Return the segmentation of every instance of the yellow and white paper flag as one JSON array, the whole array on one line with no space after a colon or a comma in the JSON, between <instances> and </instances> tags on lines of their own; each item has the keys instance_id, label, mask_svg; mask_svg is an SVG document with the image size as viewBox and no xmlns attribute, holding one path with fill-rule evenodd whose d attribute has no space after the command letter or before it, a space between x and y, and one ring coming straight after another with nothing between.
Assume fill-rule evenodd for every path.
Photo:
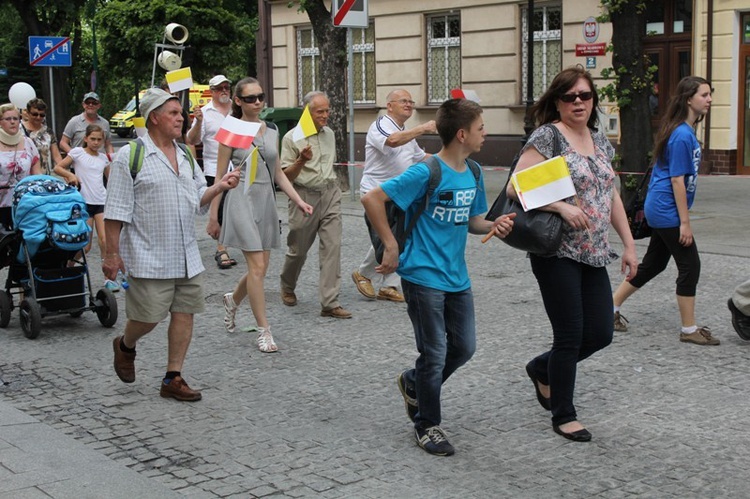
<instances>
[{"instance_id":1,"label":"yellow and white paper flag","mask_svg":"<svg viewBox=\"0 0 750 499\"><path fill-rule=\"evenodd\" d=\"M309 106L305 106L304 110L298 123L293 132L292 138L296 142L318 133L309 110Z\"/></svg>"},{"instance_id":2,"label":"yellow and white paper flag","mask_svg":"<svg viewBox=\"0 0 750 499\"><path fill-rule=\"evenodd\" d=\"M258 165L259 155L259 151L257 147L253 147L248 155L243 162L243 163L247 162L247 168L246 172L245 179L244 193L247 194L251 185L253 184L256 178ZM239 169L242 165L240 163Z\"/></svg>"},{"instance_id":3,"label":"yellow and white paper flag","mask_svg":"<svg viewBox=\"0 0 750 499\"><path fill-rule=\"evenodd\" d=\"M171 93L175 93L180 91L189 89L192 87L193 83L192 75L190 67L187 67L167 72L165 76L167 82Z\"/></svg>"},{"instance_id":4,"label":"yellow and white paper flag","mask_svg":"<svg viewBox=\"0 0 750 499\"><path fill-rule=\"evenodd\" d=\"M142 137L147 134L147 130L145 120L143 117L139 116L133 118L134 129L137 137Z\"/></svg>"},{"instance_id":5,"label":"yellow and white paper flag","mask_svg":"<svg viewBox=\"0 0 750 499\"><path fill-rule=\"evenodd\" d=\"M512 175L511 180L525 212L577 194L565 160L562 156L556 156Z\"/></svg>"}]
</instances>

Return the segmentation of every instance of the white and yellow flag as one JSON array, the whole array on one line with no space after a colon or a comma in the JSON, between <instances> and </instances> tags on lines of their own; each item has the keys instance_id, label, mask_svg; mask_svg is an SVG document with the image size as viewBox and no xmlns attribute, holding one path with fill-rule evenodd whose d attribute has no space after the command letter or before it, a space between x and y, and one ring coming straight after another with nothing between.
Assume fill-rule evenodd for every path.
<instances>
[{"instance_id":1,"label":"white and yellow flag","mask_svg":"<svg viewBox=\"0 0 750 499\"><path fill-rule=\"evenodd\" d=\"M190 67L187 67L167 72L165 78L168 84L170 92L174 93L191 88L193 84L192 75Z\"/></svg>"},{"instance_id":2,"label":"white and yellow flag","mask_svg":"<svg viewBox=\"0 0 750 499\"><path fill-rule=\"evenodd\" d=\"M298 123L293 132L292 138L296 142L313 135L317 134L318 132L317 128L316 128L309 109L309 105L305 107Z\"/></svg>"},{"instance_id":3,"label":"white and yellow flag","mask_svg":"<svg viewBox=\"0 0 750 499\"><path fill-rule=\"evenodd\" d=\"M251 186L254 182L256 178L258 166L259 155L259 151L257 147L253 147L253 148L243 162L247 162L247 168L246 172L245 179L244 193L247 194Z\"/></svg>"},{"instance_id":4,"label":"white and yellow flag","mask_svg":"<svg viewBox=\"0 0 750 499\"><path fill-rule=\"evenodd\" d=\"M144 137L147 133L146 123L144 117L138 116L133 118L134 129L137 137Z\"/></svg>"},{"instance_id":5,"label":"white and yellow flag","mask_svg":"<svg viewBox=\"0 0 750 499\"><path fill-rule=\"evenodd\" d=\"M511 180L525 212L575 195L576 191L565 160L562 156L556 156L512 175Z\"/></svg>"}]
</instances>

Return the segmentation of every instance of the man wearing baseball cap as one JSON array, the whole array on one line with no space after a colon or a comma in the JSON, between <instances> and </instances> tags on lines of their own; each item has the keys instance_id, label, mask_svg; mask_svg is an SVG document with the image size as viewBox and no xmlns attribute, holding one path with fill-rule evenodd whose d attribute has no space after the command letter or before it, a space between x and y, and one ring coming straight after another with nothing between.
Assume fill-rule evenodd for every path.
<instances>
[{"instance_id":1,"label":"man wearing baseball cap","mask_svg":"<svg viewBox=\"0 0 750 499\"><path fill-rule=\"evenodd\" d=\"M187 143L192 145L203 144L203 170L208 186L212 185L216 176L219 143L214 139L222 123L231 110L231 82L226 76L219 74L209 80L209 86L212 98L210 102L201 108L195 108L193 124L187 135ZM236 260L230 257L223 245L218 244L214 257L219 269L227 269L237 264ZM212 228L207 227L208 232Z\"/></svg>"},{"instance_id":2,"label":"man wearing baseball cap","mask_svg":"<svg viewBox=\"0 0 750 499\"><path fill-rule=\"evenodd\" d=\"M201 169L194 165L187 151L178 145L183 121L182 109L178 98L161 89L148 89L140 102L140 111L146 122L147 134L141 138L143 145L143 160L141 168L135 175L131 173L129 143L120 149L110 168L105 215L106 248L102 268L106 278L115 279L119 270L127 274L129 286L126 296L126 323L123 335L115 338L113 342L115 372L122 382L133 383L135 379L136 343L169 315L167 369L160 388L160 396L181 401L199 401L202 397L200 391L191 389L182 377L182 367L192 338L193 314L204 311L204 298L201 274L204 270L194 228L196 216L207 211L211 199L239 183L239 170L229 173L208 188Z\"/></svg>"},{"instance_id":3,"label":"man wearing baseball cap","mask_svg":"<svg viewBox=\"0 0 750 499\"><path fill-rule=\"evenodd\" d=\"M104 132L105 138L105 152L112 156L114 151L111 141L111 136L109 122L97 113L101 106L99 95L94 92L89 92L84 95L82 102L84 112L71 118L64 129L62 137L59 143L59 149L63 152L67 154L72 148L82 146L85 135L86 128L92 124L96 124L100 126Z\"/></svg>"}]
</instances>

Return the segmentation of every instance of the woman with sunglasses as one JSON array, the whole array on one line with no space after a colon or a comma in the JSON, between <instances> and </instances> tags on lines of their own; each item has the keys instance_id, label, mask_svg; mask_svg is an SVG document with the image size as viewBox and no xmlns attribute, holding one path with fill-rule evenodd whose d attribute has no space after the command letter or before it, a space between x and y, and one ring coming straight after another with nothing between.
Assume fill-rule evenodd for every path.
<instances>
[{"instance_id":1,"label":"woman with sunglasses","mask_svg":"<svg viewBox=\"0 0 750 499\"><path fill-rule=\"evenodd\" d=\"M695 325L695 299L701 264L690 223L689 211L695 198L697 176L701 160L701 147L696 137L694 128L708 113L712 100L712 90L708 81L698 76L688 76L681 80L672 94L663 117L661 129L656 134L653 155L655 162L645 202L645 214L652 232L648 248L635 278L621 283L614 295L615 329L619 331L628 331L625 321L620 314L620 308L629 297L665 269L671 257L675 260L678 273L676 284L676 295L681 321L680 341L705 346L720 345L720 340L712 336L709 327Z\"/></svg>"},{"instance_id":2,"label":"woman with sunglasses","mask_svg":"<svg viewBox=\"0 0 750 499\"><path fill-rule=\"evenodd\" d=\"M40 154L41 170L43 174L53 175L54 166L62 161L62 157L57 143L57 139L55 135L47 125L45 120L47 105L42 99L34 98L27 103L26 110L26 119L21 125L24 133L27 137L31 138Z\"/></svg>"},{"instance_id":3,"label":"woman with sunglasses","mask_svg":"<svg viewBox=\"0 0 750 499\"><path fill-rule=\"evenodd\" d=\"M18 181L29 175L41 174L38 150L31 139L27 137L20 129L20 112L12 103L0 105L0 225L9 230L13 228L12 211L13 190Z\"/></svg>"},{"instance_id":4,"label":"woman with sunglasses","mask_svg":"<svg viewBox=\"0 0 750 499\"><path fill-rule=\"evenodd\" d=\"M275 183L303 213L312 214L312 207L302 200L282 171L279 160L278 141L278 131L269 127L259 117L264 105L265 95L257 79L248 77L241 80L235 85L232 105L232 116L242 120L262 124L252 144L260 151L255 180L246 192L243 187L228 192L224 204L222 225L218 231L218 197L211 203L209 234L225 246L238 248L242 251L248 270L239 280L233 292L225 294L223 298L225 313L224 322L227 332L235 332L235 318L238 307L247 296L258 327L257 345L260 351L266 353L276 352L278 348L272 336L266 313L264 281L269 263L270 249L280 247L280 224L275 201ZM248 174L251 149L235 149L219 143L217 166L217 179L225 174L230 160L234 168L242 168L240 186L244 186Z\"/></svg>"},{"instance_id":5,"label":"woman with sunglasses","mask_svg":"<svg viewBox=\"0 0 750 499\"><path fill-rule=\"evenodd\" d=\"M562 243L554 255L529 254L532 270L537 280L553 334L552 348L531 360L525 368L534 385L537 399L544 409L551 411L553 430L567 439L580 442L591 441L591 434L579 421L573 401L577 363L610 344L613 334L613 315L610 279L606 267L616 256L607 237L613 226L625 246L620 269L630 280L636 273L637 263L635 245L629 229L623 204L615 185L615 175L611 163L615 151L606 136L596 129L598 98L591 75L579 66L564 70L556 76L550 86L533 108L536 120L541 126L532 133L524 147L516 168L517 173L552 156L556 140L560 140L558 149L565 158L577 195L539 208L559 214L564 221ZM517 200L513 184L508 183L508 195Z\"/></svg>"}]
</instances>

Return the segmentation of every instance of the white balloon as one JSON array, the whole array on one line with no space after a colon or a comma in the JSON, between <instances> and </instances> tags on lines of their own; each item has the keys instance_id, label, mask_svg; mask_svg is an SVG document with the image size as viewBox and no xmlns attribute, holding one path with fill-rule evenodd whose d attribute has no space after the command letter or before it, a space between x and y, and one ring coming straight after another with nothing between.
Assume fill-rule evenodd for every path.
<instances>
[{"instance_id":1,"label":"white balloon","mask_svg":"<svg viewBox=\"0 0 750 499\"><path fill-rule=\"evenodd\" d=\"M20 110L25 109L28 102L32 99L36 98L36 93L34 89L30 84L23 82L18 82L11 86L8 93L9 101Z\"/></svg>"}]
</instances>

